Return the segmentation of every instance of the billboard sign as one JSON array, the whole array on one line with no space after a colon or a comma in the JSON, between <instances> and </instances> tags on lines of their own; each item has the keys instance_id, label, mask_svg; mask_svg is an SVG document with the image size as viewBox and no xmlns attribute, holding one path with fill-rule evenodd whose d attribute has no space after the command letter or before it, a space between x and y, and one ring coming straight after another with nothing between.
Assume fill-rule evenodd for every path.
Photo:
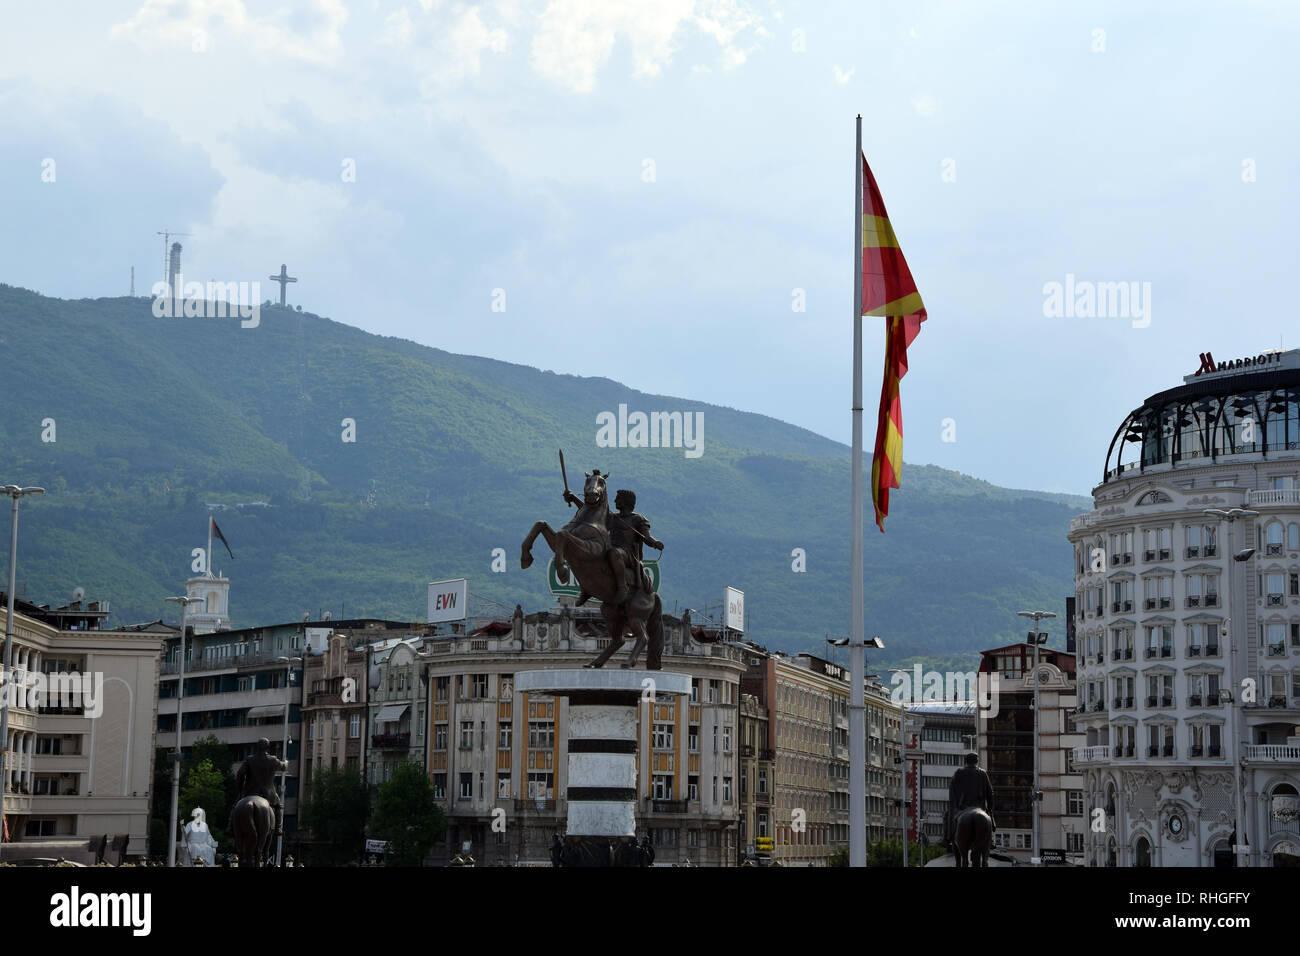
<instances>
[{"instance_id":1,"label":"billboard sign","mask_svg":"<svg viewBox=\"0 0 1300 956\"><path fill-rule=\"evenodd\" d=\"M568 584L561 584L556 574L554 558L553 557L548 561L547 575L550 592L554 595L577 597L581 589L571 571ZM658 559L643 560L643 565L650 573L653 593L659 594L661 579Z\"/></svg>"},{"instance_id":2,"label":"billboard sign","mask_svg":"<svg viewBox=\"0 0 1300 956\"><path fill-rule=\"evenodd\" d=\"M744 592L727 586L724 590L724 627L743 632L744 628Z\"/></svg>"},{"instance_id":3,"label":"billboard sign","mask_svg":"<svg viewBox=\"0 0 1300 956\"><path fill-rule=\"evenodd\" d=\"M467 617L468 581L464 578L429 583L427 623L437 623L463 620Z\"/></svg>"}]
</instances>

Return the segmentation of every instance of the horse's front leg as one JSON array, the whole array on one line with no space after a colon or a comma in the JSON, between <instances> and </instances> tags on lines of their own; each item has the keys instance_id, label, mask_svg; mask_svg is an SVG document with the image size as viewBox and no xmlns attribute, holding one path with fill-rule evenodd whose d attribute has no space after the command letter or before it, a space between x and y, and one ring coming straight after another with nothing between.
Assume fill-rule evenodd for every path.
<instances>
[{"instance_id":1,"label":"horse's front leg","mask_svg":"<svg viewBox=\"0 0 1300 956\"><path fill-rule=\"evenodd\" d=\"M543 534L550 545L554 533L545 521L538 521L532 528L522 543L520 565L522 569L526 569L532 565L533 561L531 549L538 535Z\"/></svg>"}]
</instances>

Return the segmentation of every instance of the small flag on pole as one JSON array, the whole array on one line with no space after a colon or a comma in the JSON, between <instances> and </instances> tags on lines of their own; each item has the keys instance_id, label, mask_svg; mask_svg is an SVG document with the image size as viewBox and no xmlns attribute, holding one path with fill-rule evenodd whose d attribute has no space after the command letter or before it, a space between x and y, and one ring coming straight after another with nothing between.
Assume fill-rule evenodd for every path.
<instances>
[{"instance_id":1,"label":"small flag on pole","mask_svg":"<svg viewBox=\"0 0 1300 956\"><path fill-rule=\"evenodd\" d=\"M214 519L210 518L213 533L226 547L229 555L233 560L233 554L228 543Z\"/></svg>"},{"instance_id":2,"label":"small flag on pole","mask_svg":"<svg viewBox=\"0 0 1300 956\"><path fill-rule=\"evenodd\" d=\"M876 182L863 155L862 233L863 246L861 315L886 317L886 346L878 427L872 469L872 493L877 525L883 533L883 521L888 513L890 488L898 488L902 462L902 426L899 382L908 370L907 349L916 337L927 314L893 230Z\"/></svg>"}]
</instances>

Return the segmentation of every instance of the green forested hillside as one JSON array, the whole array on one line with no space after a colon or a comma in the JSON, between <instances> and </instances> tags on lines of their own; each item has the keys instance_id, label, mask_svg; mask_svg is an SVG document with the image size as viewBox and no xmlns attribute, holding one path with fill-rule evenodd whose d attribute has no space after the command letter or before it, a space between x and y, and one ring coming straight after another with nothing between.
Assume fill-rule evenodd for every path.
<instances>
[{"instance_id":1,"label":"green forested hillside","mask_svg":"<svg viewBox=\"0 0 1300 956\"><path fill-rule=\"evenodd\" d=\"M572 486L580 486L582 470L612 471L612 487L631 487L667 548L662 561L665 606L717 609L724 584L746 591L750 637L773 648L825 652L823 636L845 633L849 620L849 449L804 429L736 410L633 391L609 379L583 378L446 352L368 333L315 315L264 307L259 328L241 329L238 319L154 318L147 299L56 300L0 284L0 481L45 485L48 496L23 503L18 593L40 602L65 602L75 586L112 601L116 624L165 616L163 596L179 592L212 510L236 553L232 562L218 545L216 567L232 578L232 615L237 625L279 622L322 609L402 619L421 619L428 580L465 576L479 599L535 609L549 602L543 562L526 572L518 568L519 543L533 520L566 521L555 449L564 448ZM1071 584L1067 520L1090 505L1085 499L1000 488L944 469L907 465L885 536L867 521L867 627L888 645L871 666L919 658L970 667L972 651L1011 639L1022 630L1014 612L1029 605L1062 611ZM680 448L599 448L595 416L622 403L634 411L704 412L704 454L688 459ZM501 547L509 557L509 571L491 572L492 550ZM794 548L807 552L807 573L792 572ZM343 419L355 419L356 442L342 442ZM55 442L41 441L45 419L54 419Z\"/></svg>"}]
</instances>

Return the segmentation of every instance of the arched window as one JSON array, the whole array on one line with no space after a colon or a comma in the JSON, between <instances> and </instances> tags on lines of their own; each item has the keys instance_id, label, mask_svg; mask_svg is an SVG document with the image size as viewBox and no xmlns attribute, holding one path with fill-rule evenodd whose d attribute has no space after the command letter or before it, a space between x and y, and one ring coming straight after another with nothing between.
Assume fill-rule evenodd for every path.
<instances>
[{"instance_id":1,"label":"arched window","mask_svg":"<svg viewBox=\"0 0 1300 956\"><path fill-rule=\"evenodd\" d=\"M1229 841L1225 839L1219 839L1213 844L1212 853L1213 865L1217 868L1231 868L1235 866L1235 862Z\"/></svg>"},{"instance_id":2,"label":"arched window","mask_svg":"<svg viewBox=\"0 0 1300 956\"><path fill-rule=\"evenodd\" d=\"M1112 837L1108 845L1106 867L1117 867L1117 850L1115 841Z\"/></svg>"},{"instance_id":3,"label":"arched window","mask_svg":"<svg viewBox=\"0 0 1300 956\"><path fill-rule=\"evenodd\" d=\"M1300 818L1300 795L1295 786L1288 783L1282 783L1274 787L1271 793L1270 806L1271 819L1276 823L1287 824L1295 824Z\"/></svg>"},{"instance_id":4,"label":"arched window","mask_svg":"<svg viewBox=\"0 0 1300 956\"><path fill-rule=\"evenodd\" d=\"M1287 548L1291 551L1300 551L1300 524L1290 523L1287 529Z\"/></svg>"},{"instance_id":5,"label":"arched window","mask_svg":"<svg viewBox=\"0 0 1300 956\"><path fill-rule=\"evenodd\" d=\"M1279 554L1282 552L1283 540L1283 525L1279 522L1271 522L1267 525L1265 533L1266 553L1271 554Z\"/></svg>"},{"instance_id":6,"label":"arched window","mask_svg":"<svg viewBox=\"0 0 1300 956\"><path fill-rule=\"evenodd\" d=\"M1272 866L1277 867L1300 867L1300 843L1285 841L1275 846L1272 852Z\"/></svg>"},{"instance_id":7,"label":"arched window","mask_svg":"<svg viewBox=\"0 0 1300 956\"><path fill-rule=\"evenodd\" d=\"M1151 856L1151 847L1150 843L1145 836L1140 836L1136 842L1135 847L1135 867L1149 867L1152 865Z\"/></svg>"}]
</instances>

